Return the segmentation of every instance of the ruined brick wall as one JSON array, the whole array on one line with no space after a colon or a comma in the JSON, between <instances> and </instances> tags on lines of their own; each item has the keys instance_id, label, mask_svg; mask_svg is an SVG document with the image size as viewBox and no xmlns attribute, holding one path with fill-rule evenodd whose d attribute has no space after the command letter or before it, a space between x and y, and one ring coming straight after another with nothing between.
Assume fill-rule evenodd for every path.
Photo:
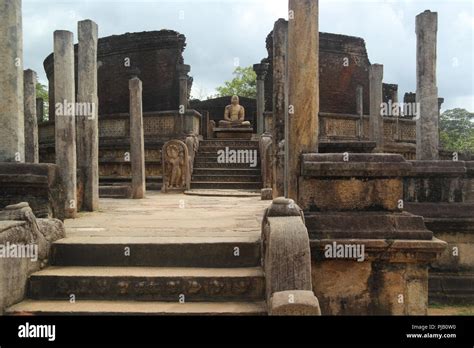
<instances>
[{"instance_id":1,"label":"ruined brick wall","mask_svg":"<svg viewBox=\"0 0 474 348\"><path fill-rule=\"evenodd\" d=\"M361 85L364 90L364 113L369 114L369 80L368 76L370 63L365 45L365 41L361 38L328 33L320 33L320 55L319 59L320 69L320 112L356 114L356 86ZM272 92L273 79L270 73L265 84L266 110L272 110L273 97ZM273 32L271 32L266 39L267 50L269 55L267 59L271 70L273 69Z\"/></svg>"},{"instance_id":2,"label":"ruined brick wall","mask_svg":"<svg viewBox=\"0 0 474 348\"><path fill-rule=\"evenodd\" d=\"M143 106L144 112L151 111L177 110L179 106L179 85L176 66L183 63L183 58L182 54L186 45L185 36L174 31L169 30L135 33L129 33L122 35L116 35L98 39L98 83L99 115L123 113L129 112L129 91L128 82L131 76L136 75L143 81ZM44 62L44 66L49 82L50 105L54 105L54 58L52 53ZM54 108L50 108L50 120L54 119ZM130 67L125 66L126 60L129 59ZM77 63L77 45L75 45Z\"/></svg>"}]
</instances>

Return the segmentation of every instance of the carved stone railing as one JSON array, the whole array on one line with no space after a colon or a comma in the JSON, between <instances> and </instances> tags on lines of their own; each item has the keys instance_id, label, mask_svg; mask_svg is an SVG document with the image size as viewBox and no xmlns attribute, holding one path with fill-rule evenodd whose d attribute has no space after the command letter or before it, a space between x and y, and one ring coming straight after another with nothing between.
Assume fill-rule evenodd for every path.
<instances>
[{"instance_id":1,"label":"carved stone railing","mask_svg":"<svg viewBox=\"0 0 474 348\"><path fill-rule=\"evenodd\" d=\"M362 140L369 141L369 116L365 115L362 118L358 115L352 114L319 113L320 127L320 141ZM392 117L384 117L384 129L385 143L395 143L399 142L412 143L416 143L416 121L411 119L407 119Z\"/></svg>"},{"instance_id":2,"label":"carved stone railing","mask_svg":"<svg viewBox=\"0 0 474 348\"><path fill-rule=\"evenodd\" d=\"M320 315L319 302L312 291L310 246L308 234L301 209L291 200L283 198L277 198L265 212L262 224L262 263L266 280L266 299L270 315Z\"/></svg>"},{"instance_id":3,"label":"carved stone railing","mask_svg":"<svg viewBox=\"0 0 474 348\"><path fill-rule=\"evenodd\" d=\"M32 210L26 202L13 205L6 206L4 210L0 210L0 246L4 252L0 260L0 311L0 315L4 313L5 308L14 304L22 300L25 295L26 285L29 275L47 265L52 242L65 237L65 231L63 223L59 220L55 219L37 219ZM21 258L19 252L14 255L5 255L5 250L9 250L10 254L14 250L21 250Z\"/></svg>"}]
</instances>

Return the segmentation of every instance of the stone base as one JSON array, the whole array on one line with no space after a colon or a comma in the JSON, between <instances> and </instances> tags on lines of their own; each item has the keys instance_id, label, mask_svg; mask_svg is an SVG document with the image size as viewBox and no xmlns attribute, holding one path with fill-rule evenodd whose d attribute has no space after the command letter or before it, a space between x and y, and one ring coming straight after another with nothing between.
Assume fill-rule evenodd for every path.
<instances>
[{"instance_id":1,"label":"stone base","mask_svg":"<svg viewBox=\"0 0 474 348\"><path fill-rule=\"evenodd\" d=\"M376 146L376 142L366 141L332 141L328 142L319 142L319 153L346 153L344 152L353 153L370 153L374 150Z\"/></svg>"},{"instance_id":2,"label":"stone base","mask_svg":"<svg viewBox=\"0 0 474 348\"><path fill-rule=\"evenodd\" d=\"M0 209L8 205L15 204L22 202L28 202L35 215L40 218L57 218L62 220L64 217L65 198L64 191L59 175L58 168L55 164L37 164L15 163L0 163Z\"/></svg>"},{"instance_id":3,"label":"stone base","mask_svg":"<svg viewBox=\"0 0 474 348\"><path fill-rule=\"evenodd\" d=\"M428 241L412 240L386 240L352 239L348 240L338 239L328 239L326 240L311 240L313 290L319 301L323 315L426 315L428 303L428 271L429 263L437 257L446 247L446 242L434 239ZM332 259L325 256L325 249L327 245L333 245L334 241L340 245L363 245L365 256L363 262L359 262L355 259L344 258Z\"/></svg>"},{"instance_id":4,"label":"stone base","mask_svg":"<svg viewBox=\"0 0 474 348\"><path fill-rule=\"evenodd\" d=\"M252 128L243 127L241 128L215 128L214 131L214 136L219 139L243 139L252 140L253 130Z\"/></svg>"},{"instance_id":5,"label":"stone base","mask_svg":"<svg viewBox=\"0 0 474 348\"><path fill-rule=\"evenodd\" d=\"M328 212L305 212L305 221L311 239L344 238L354 238L383 239L431 240L434 234L424 226L423 217L410 214L405 212L401 213L383 212L385 211L376 212L335 212L332 211Z\"/></svg>"},{"instance_id":6,"label":"stone base","mask_svg":"<svg viewBox=\"0 0 474 348\"><path fill-rule=\"evenodd\" d=\"M429 278L429 302L433 304L462 305L474 305L474 272L434 272L430 271Z\"/></svg>"},{"instance_id":7,"label":"stone base","mask_svg":"<svg viewBox=\"0 0 474 348\"><path fill-rule=\"evenodd\" d=\"M429 298L431 302L450 304L474 304L474 203L406 203L407 210L423 217L427 228L433 231L436 237L447 242L448 246L436 262L432 262L430 273Z\"/></svg>"}]
</instances>

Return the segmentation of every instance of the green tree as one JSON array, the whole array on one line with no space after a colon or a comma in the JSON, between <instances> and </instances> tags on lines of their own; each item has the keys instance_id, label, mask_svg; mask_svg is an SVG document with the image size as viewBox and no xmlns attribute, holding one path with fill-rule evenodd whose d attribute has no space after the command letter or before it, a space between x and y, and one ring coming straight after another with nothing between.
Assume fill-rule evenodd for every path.
<instances>
[{"instance_id":1,"label":"green tree","mask_svg":"<svg viewBox=\"0 0 474 348\"><path fill-rule=\"evenodd\" d=\"M238 66L233 73L234 77L235 76L233 80L225 82L224 86L217 87L216 90L218 92L217 97L220 97L236 95L244 97L252 98L256 98L256 74L251 66L243 68Z\"/></svg>"},{"instance_id":2,"label":"green tree","mask_svg":"<svg viewBox=\"0 0 474 348\"><path fill-rule=\"evenodd\" d=\"M48 119L48 115L49 111L48 103L49 99L48 90L47 86L44 85L39 82L37 82L36 87L36 97L39 98L43 99L44 103L44 107L43 114L45 119Z\"/></svg>"},{"instance_id":3,"label":"green tree","mask_svg":"<svg viewBox=\"0 0 474 348\"><path fill-rule=\"evenodd\" d=\"M444 149L451 151L467 152L474 153L474 114L464 109L456 108L457 109L448 110L443 113L440 118L440 140Z\"/></svg>"}]
</instances>

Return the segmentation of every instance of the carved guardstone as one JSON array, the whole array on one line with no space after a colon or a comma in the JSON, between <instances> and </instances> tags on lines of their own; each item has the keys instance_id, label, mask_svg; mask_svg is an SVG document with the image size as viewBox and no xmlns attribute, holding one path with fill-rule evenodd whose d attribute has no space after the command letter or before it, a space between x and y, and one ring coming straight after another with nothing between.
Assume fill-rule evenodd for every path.
<instances>
[{"instance_id":1,"label":"carved guardstone","mask_svg":"<svg viewBox=\"0 0 474 348\"><path fill-rule=\"evenodd\" d=\"M185 143L179 140L173 140L166 143L163 147L162 153L163 161L162 159L163 167L163 183L162 190L163 192L178 191L183 191L190 188L190 177L189 154L188 149Z\"/></svg>"}]
</instances>

